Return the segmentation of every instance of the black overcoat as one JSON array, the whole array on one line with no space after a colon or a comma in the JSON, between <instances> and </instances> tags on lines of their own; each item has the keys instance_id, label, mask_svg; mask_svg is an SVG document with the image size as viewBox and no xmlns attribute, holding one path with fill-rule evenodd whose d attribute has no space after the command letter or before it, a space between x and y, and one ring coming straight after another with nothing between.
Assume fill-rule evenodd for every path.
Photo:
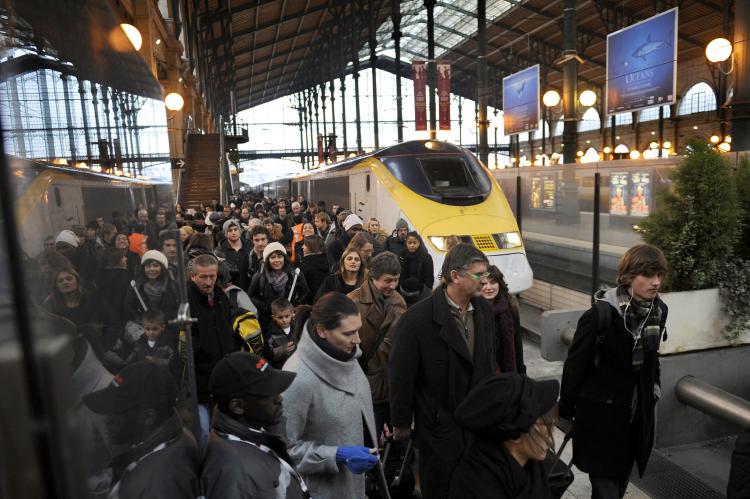
<instances>
[{"instance_id":1,"label":"black overcoat","mask_svg":"<svg viewBox=\"0 0 750 499\"><path fill-rule=\"evenodd\" d=\"M596 347L599 312L594 306L581 316L564 365L559 406L559 417L573 419L573 461L580 470L593 475L620 478L628 476L635 461L642 476L654 443L655 407L660 377L658 352L654 351L645 354L643 364L639 371L634 371L632 364L633 337L625 328L623 318L610 304L610 321L603 333L603 343ZM657 305L662 306L661 330L663 331L667 313L666 305L657 298Z\"/></svg>"},{"instance_id":2,"label":"black overcoat","mask_svg":"<svg viewBox=\"0 0 750 499\"><path fill-rule=\"evenodd\" d=\"M488 303L482 298L474 298L475 345L473 358L469 353L463 334L449 310L444 289L435 289L430 299L421 301L405 312L396 325L393 346L389 361L390 400L392 424L397 427L410 427L414 416L417 445L421 452L422 483L436 492L424 497L444 497L452 474L466 443L466 436L454 420L454 411L470 390L480 380L493 374L495 369L494 338L494 319Z\"/></svg>"}]
</instances>

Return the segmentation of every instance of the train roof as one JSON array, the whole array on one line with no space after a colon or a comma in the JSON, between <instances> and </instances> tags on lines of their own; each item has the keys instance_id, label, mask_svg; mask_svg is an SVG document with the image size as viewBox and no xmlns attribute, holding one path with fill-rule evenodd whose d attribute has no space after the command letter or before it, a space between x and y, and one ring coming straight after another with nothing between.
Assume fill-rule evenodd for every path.
<instances>
[{"instance_id":1,"label":"train roof","mask_svg":"<svg viewBox=\"0 0 750 499\"><path fill-rule=\"evenodd\" d=\"M448 142L434 140L413 140L382 148L365 155L356 156L324 167L298 173L290 176L277 179L275 181L287 179L303 179L308 176L315 175L325 172L336 172L349 170L366 159L371 158L377 159L397 156L418 154L425 155L463 154L468 151L464 148Z\"/></svg>"}]
</instances>

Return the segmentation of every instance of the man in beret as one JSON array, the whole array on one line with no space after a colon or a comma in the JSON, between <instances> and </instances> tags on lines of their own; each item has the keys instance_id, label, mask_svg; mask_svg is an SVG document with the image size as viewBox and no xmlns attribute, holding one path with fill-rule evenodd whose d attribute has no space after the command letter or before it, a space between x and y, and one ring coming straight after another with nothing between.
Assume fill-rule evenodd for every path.
<instances>
[{"instance_id":1,"label":"man in beret","mask_svg":"<svg viewBox=\"0 0 750 499\"><path fill-rule=\"evenodd\" d=\"M172 376L168 370L150 361L141 361L128 366L115 376L110 386L83 396L83 402L94 413L105 415L107 432L111 444L124 450L111 461L113 487L109 495L110 499L172 498L177 499L195 498L198 474L196 443L190 434L184 431L182 423L176 411L177 389Z\"/></svg>"},{"instance_id":2,"label":"man in beret","mask_svg":"<svg viewBox=\"0 0 750 499\"><path fill-rule=\"evenodd\" d=\"M303 479L297 472L282 439L271 432L271 428L279 424L282 416L282 394L289 386L297 373L278 370L270 366L265 359L247 352L236 352L227 356L217 364L211 375L209 386L212 398L218 409L216 413L203 467L203 480L206 485L207 498L222 499L236 497L261 498L276 498L281 497L291 499L310 497Z\"/></svg>"},{"instance_id":3,"label":"man in beret","mask_svg":"<svg viewBox=\"0 0 750 499\"><path fill-rule=\"evenodd\" d=\"M551 493L542 464L550 448L554 451L553 428L557 419L555 410L559 389L557 380L534 381L524 375L509 373L486 378L473 388L456 410L455 415L456 421L460 426L474 434L474 440L467 447L451 479L449 499L502 498L552 499Z\"/></svg>"}]
</instances>

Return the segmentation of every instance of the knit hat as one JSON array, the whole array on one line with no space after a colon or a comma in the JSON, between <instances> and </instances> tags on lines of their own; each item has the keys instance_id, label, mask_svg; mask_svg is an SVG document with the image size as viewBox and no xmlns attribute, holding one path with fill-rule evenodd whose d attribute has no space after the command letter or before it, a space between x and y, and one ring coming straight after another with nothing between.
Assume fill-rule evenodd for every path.
<instances>
[{"instance_id":1,"label":"knit hat","mask_svg":"<svg viewBox=\"0 0 750 499\"><path fill-rule=\"evenodd\" d=\"M477 384L467 395L455 411L455 419L458 424L486 438L492 438L502 441L518 438L521 434L529 431L538 418L547 413L556 403L559 391L559 383L555 379L540 381L533 380L524 375L508 373L487 378Z\"/></svg>"},{"instance_id":2,"label":"knit hat","mask_svg":"<svg viewBox=\"0 0 750 499\"><path fill-rule=\"evenodd\" d=\"M226 221L225 221L222 227L223 233L226 235L227 232L230 227L235 226L241 231L242 230L241 225L236 219L230 219Z\"/></svg>"},{"instance_id":3,"label":"knit hat","mask_svg":"<svg viewBox=\"0 0 750 499\"><path fill-rule=\"evenodd\" d=\"M396 230L403 229L408 229L409 228L407 222L403 219L399 219L396 224Z\"/></svg>"},{"instance_id":4,"label":"knit hat","mask_svg":"<svg viewBox=\"0 0 750 499\"><path fill-rule=\"evenodd\" d=\"M267 260L270 255L275 252L280 252L287 256L286 248L279 242L272 242L267 245L263 252L263 260Z\"/></svg>"},{"instance_id":5,"label":"knit hat","mask_svg":"<svg viewBox=\"0 0 750 499\"><path fill-rule=\"evenodd\" d=\"M64 243L76 248L78 247L78 238L74 232L70 230L63 230L57 235L55 239L55 243Z\"/></svg>"},{"instance_id":6,"label":"knit hat","mask_svg":"<svg viewBox=\"0 0 750 499\"><path fill-rule=\"evenodd\" d=\"M363 222L361 218L355 214L351 214L346 217L343 223L343 227L346 232L353 227L357 225L363 226Z\"/></svg>"},{"instance_id":7,"label":"knit hat","mask_svg":"<svg viewBox=\"0 0 750 499\"><path fill-rule=\"evenodd\" d=\"M149 261L155 261L163 265L164 268L168 268L168 261L165 255L161 252L157 250L149 250L144 253L141 259L141 264L143 265Z\"/></svg>"}]
</instances>

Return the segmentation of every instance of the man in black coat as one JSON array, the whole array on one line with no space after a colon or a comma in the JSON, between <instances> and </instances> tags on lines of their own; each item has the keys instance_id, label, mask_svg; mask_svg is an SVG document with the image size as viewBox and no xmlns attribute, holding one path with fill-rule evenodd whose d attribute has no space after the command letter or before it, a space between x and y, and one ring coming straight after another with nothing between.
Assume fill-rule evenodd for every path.
<instances>
[{"instance_id":1,"label":"man in black coat","mask_svg":"<svg viewBox=\"0 0 750 499\"><path fill-rule=\"evenodd\" d=\"M390 369L391 416L396 440L409 438L413 419L415 424L416 444L421 451L420 467L423 496L427 499L445 498L451 477L466 444L466 435L454 420L454 411L471 389L482 379L494 374L494 319L488 303L480 297L480 280L487 275L488 258L471 244L458 244L447 254L442 270L447 283L434 291L431 298L417 303L402 316L396 327L393 348L389 359Z\"/></svg>"},{"instance_id":2,"label":"man in black coat","mask_svg":"<svg viewBox=\"0 0 750 499\"><path fill-rule=\"evenodd\" d=\"M110 385L83 397L84 404L95 413L106 415L106 425L110 443L120 449L120 453L111 461L113 487L109 496L124 499L138 499L148 497L158 497L180 499L192 499L198 486L198 467L196 443L190 434L185 432L180 418L176 411L177 389L172 376L165 368L149 361L142 361L130 365L117 374Z\"/></svg>"},{"instance_id":3,"label":"man in black coat","mask_svg":"<svg viewBox=\"0 0 750 499\"><path fill-rule=\"evenodd\" d=\"M210 377L210 389L212 397L218 408L213 424L213 428L203 465L203 480L206 485L206 497L220 499L237 497L260 498L284 497L290 499L303 498L306 487L287 451L285 442L271 430L282 420L282 401L281 394L292 382L297 373L278 370L270 366L265 359L247 352L234 352L218 363Z\"/></svg>"},{"instance_id":4,"label":"man in black coat","mask_svg":"<svg viewBox=\"0 0 750 499\"><path fill-rule=\"evenodd\" d=\"M239 221L235 219L230 219L225 221L222 227L224 238L214 252L217 257L223 258L229 269L231 277L231 282L244 290L249 286L250 282L249 276L250 254L253 250L252 245L242 237L242 228Z\"/></svg>"},{"instance_id":5,"label":"man in black coat","mask_svg":"<svg viewBox=\"0 0 750 499\"><path fill-rule=\"evenodd\" d=\"M573 462L581 470L589 474L593 498L621 498L625 493L633 465L637 464L641 477L644 472L653 446L656 402L660 396L659 344L665 331L667 308L658 296L659 287L668 267L662 252L656 247L643 244L630 248L623 256L618 266L617 287L596 293L597 303L580 318L563 370L559 414L561 419L573 421Z\"/></svg>"},{"instance_id":6,"label":"man in black coat","mask_svg":"<svg viewBox=\"0 0 750 499\"><path fill-rule=\"evenodd\" d=\"M191 283L188 287L188 296L191 314L197 321L191 328L193 344L196 380L197 401L199 405L200 422L203 433L202 438L207 438L209 431L210 400L208 387L210 374L217 363L229 353L240 350L243 340L232 330L229 298L216 283L218 275L218 262L213 255L201 255L192 260L190 272Z\"/></svg>"}]
</instances>

